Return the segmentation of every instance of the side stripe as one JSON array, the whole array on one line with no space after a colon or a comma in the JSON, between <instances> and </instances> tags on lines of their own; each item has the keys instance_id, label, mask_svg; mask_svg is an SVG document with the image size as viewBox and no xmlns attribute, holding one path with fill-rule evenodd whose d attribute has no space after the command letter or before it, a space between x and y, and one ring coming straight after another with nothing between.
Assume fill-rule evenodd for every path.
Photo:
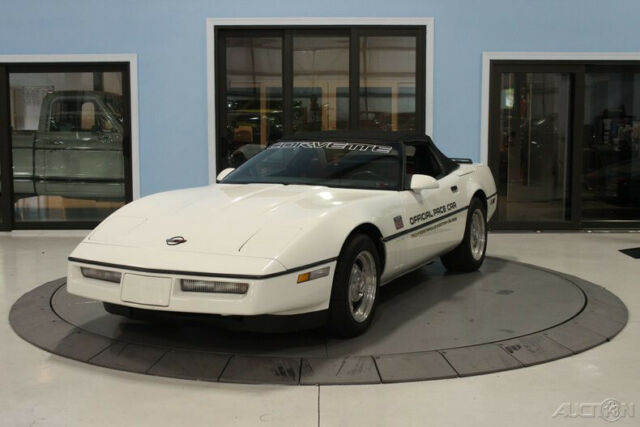
<instances>
[{"instance_id":1,"label":"side stripe","mask_svg":"<svg viewBox=\"0 0 640 427\"><path fill-rule=\"evenodd\" d=\"M383 238L382 241L386 243L387 242L402 236L416 231L429 226L457 214L462 212L468 210L468 206L455 210L433 220L428 221L419 225L388 236Z\"/></svg>"}]
</instances>

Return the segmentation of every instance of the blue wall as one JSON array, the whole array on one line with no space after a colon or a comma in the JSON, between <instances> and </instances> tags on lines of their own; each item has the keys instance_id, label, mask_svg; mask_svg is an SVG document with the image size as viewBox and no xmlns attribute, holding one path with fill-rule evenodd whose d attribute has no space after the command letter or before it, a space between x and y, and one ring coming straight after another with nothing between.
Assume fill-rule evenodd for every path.
<instances>
[{"instance_id":1,"label":"blue wall","mask_svg":"<svg viewBox=\"0 0 640 427\"><path fill-rule=\"evenodd\" d=\"M369 0L365 2L338 0L307 1L295 0L202 0L174 1L92 0L20 1L0 0L0 54L137 53L139 64L139 109L141 172L141 193L145 195L163 190L206 184L208 180L207 132L206 45L205 18L210 17L363 16L380 17L427 16L435 18L435 41L434 138L443 151L453 156L480 158L481 55L485 51L640 51L640 2L632 0L601 1L593 0L486 0L482 2L451 0ZM183 165L179 171L175 170L176 159Z\"/></svg>"}]
</instances>

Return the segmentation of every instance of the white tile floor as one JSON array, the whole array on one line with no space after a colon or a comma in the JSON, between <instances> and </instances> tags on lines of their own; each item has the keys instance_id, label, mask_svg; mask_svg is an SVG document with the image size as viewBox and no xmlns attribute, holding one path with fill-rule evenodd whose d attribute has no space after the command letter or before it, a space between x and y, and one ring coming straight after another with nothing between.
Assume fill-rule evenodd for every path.
<instances>
[{"instance_id":1,"label":"white tile floor","mask_svg":"<svg viewBox=\"0 0 640 427\"><path fill-rule=\"evenodd\" d=\"M255 425L368 425L505 426L541 426L640 425L640 358L637 351L640 338L640 262L620 253L619 249L640 246L640 234L547 234L494 234L490 236L489 254L539 265L579 276L608 288L625 302L630 312L630 323L613 341L576 356L533 367L495 374L450 380L369 386L292 387L282 386L253 386L182 381L120 372L91 366L51 355L17 338L6 321L11 305L22 293L44 282L65 275L65 257L83 235L76 232L69 237L64 233L32 232L26 233L0 234L0 391L0 426L67 425ZM602 401L611 397L634 407L635 416L626 416L614 424L598 418L552 416L564 402L572 402L574 406ZM589 413L589 407L583 406L584 413Z\"/></svg>"}]
</instances>

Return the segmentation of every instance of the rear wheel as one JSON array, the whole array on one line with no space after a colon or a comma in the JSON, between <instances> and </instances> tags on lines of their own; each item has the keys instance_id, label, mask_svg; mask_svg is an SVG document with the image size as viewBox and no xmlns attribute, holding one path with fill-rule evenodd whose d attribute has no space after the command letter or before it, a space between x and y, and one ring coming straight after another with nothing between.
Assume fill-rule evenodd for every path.
<instances>
[{"instance_id":1,"label":"rear wheel","mask_svg":"<svg viewBox=\"0 0 640 427\"><path fill-rule=\"evenodd\" d=\"M441 257L442 263L449 271L460 272L468 272L477 270L482 264L485 257L487 241L487 233L486 210L483 203L475 196L471 202L469 208L463 241L452 251Z\"/></svg>"},{"instance_id":2,"label":"rear wheel","mask_svg":"<svg viewBox=\"0 0 640 427\"><path fill-rule=\"evenodd\" d=\"M334 277L330 304L328 325L333 333L340 336L349 337L359 335L367 329L371 322L376 306L379 283L380 265L379 255L375 245L371 238L363 234L357 234L348 240L339 256Z\"/></svg>"}]
</instances>

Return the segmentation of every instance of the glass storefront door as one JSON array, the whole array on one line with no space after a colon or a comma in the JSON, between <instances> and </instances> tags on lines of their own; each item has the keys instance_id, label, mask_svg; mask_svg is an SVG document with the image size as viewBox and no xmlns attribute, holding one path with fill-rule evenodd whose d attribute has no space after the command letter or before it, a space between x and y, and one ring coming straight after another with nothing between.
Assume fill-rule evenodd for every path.
<instances>
[{"instance_id":1,"label":"glass storefront door","mask_svg":"<svg viewBox=\"0 0 640 427\"><path fill-rule=\"evenodd\" d=\"M9 123L9 110L10 102L6 84L7 80L7 68L0 65L0 231L10 230L12 226L10 219L11 217L11 190L12 178L10 173L7 172L11 170L11 153Z\"/></svg>"},{"instance_id":2,"label":"glass storefront door","mask_svg":"<svg viewBox=\"0 0 640 427\"><path fill-rule=\"evenodd\" d=\"M417 130L416 121L416 105L415 98L416 76L416 52L417 38L413 36L367 36L360 36L360 95L359 99L360 105L359 125L361 129L368 129L388 131L413 131Z\"/></svg>"},{"instance_id":3,"label":"glass storefront door","mask_svg":"<svg viewBox=\"0 0 640 427\"><path fill-rule=\"evenodd\" d=\"M562 222L570 220L569 188L569 177L570 117L571 75L566 73L538 72L506 72L500 74L500 96L499 127L497 136L499 171L495 176L499 198L497 220L507 223L528 222Z\"/></svg>"},{"instance_id":4,"label":"glass storefront door","mask_svg":"<svg viewBox=\"0 0 640 427\"><path fill-rule=\"evenodd\" d=\"M220 156L226 166L236 167L281 137L283 133L282 88L282 40L278 37L264 36L260 37L240 36L226 38L224 59L226 72L222 116L224 123L220 137L224 142Z\"/></svg>"},{"instance_id":5,"label":"glass storefront door","mask_svg":"<svg viewBox=\"0 0 640 427\"><path fill-rule=\"evenodd\" d=\"M498 61L491 65L489 135L489 162L495 177L499 195L498 208L494 223L496 229L636 228L640 226L640 66L629 64L533 62L520 61L516 62Z\"/></svg>"},{"instance_id":6,"label":"glass storefront door","mask_svg":"<svg viewBox=\"0 0 640 427\"><path fill-rule=\"evenodd\" d=\"M581 204L583 221L640 221L640 70L590 67L585 74L584 121L582 156L582 189Z\"/></svg>"},{"instance_id":7,"label":"glass storefront door","mask_svg":"<svg viewBox=\"0 0 640 427\"><path fill-rule=\"evenodd\" d=\"M349 80L349 36L325 36L293 35L293 132L308 131L341 130L347 129L349 125L348 109L338 110L338 104L348 104L349 100L348 84ZM346 90L339 90L347 86Z\"/></svg>"},{"instance_id":8,"label":"glass storefront door","mask_svg":"<svg viewBox=\"0 0 640 427\"><path fill-rule=\"evenodd\" d=\"M10 167L1 171L12 170L9 184L2 187L4 198L3 219L10 218L12 228L90 228L131 199L130 134L128 90L128 70L126 65L76 64L22 64L5 66L4 80L9 92L0 97L6 106L1 127L4 140L2 153L10 157Z\"/></svg>"}]
</instances>

